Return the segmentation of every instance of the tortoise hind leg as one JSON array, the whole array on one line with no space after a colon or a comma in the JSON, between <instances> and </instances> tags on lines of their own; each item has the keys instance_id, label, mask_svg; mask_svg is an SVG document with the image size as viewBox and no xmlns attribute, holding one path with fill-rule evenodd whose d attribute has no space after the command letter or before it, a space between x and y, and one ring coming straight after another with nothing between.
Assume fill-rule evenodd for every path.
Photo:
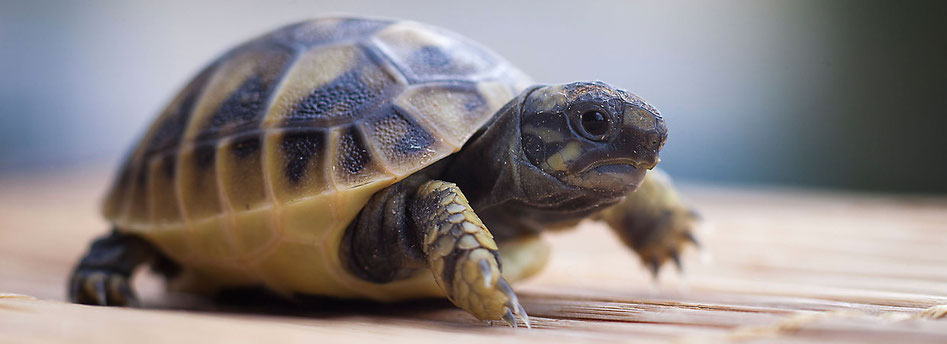
<instances>
[{"instance_id":1,"label":"tortoise hind leg","mask_svg":"<svg viewBox=\"0 0 947 344\"><path fill-rule=\"evenodd\" d=\"M70 301L83 304L117 306L138 306L137 298L130 285L130 277L135 268L160 256L154 246L138 236L123 233L113 230L109 235L99 238L94 241L86 254L80 261L70 277L68 289Z\"/></svg>"}]
</instances>

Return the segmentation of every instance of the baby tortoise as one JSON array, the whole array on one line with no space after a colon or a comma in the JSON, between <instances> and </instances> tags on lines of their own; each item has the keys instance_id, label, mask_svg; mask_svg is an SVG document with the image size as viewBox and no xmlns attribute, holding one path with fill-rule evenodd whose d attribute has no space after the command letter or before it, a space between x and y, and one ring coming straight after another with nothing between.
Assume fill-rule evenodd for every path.
<instances>
[{"instance_id":1,"label":"baby tortoise","mask_svg":"<svg viewBox=\"0 0 947 344\"><path fill-rule=\"evenodd\" d=\"M657 110L635 95L598 81L536 87L524 74L492 52L454 33L412 22L330 17L283 27L229 51L198 74L166 108L128 157L104 204L104 214L115 229L94 242L69 279L69 296L74 302L101 305L136 305L129 279L134 269L146 262L167 276L169 289L208 293L241 286L262 286L287 297L309 295L389 301L443 296L479 319L503 319L516 327L515 315L529 321L509 283L537 273L547 261L548 249L538 235L544 230L569 227L586 218L604 219L655 272L667 260L679 264L678 253L690 241L694 218L665 178L653 171L668 132Z\"/></svg>"}]
</instances>

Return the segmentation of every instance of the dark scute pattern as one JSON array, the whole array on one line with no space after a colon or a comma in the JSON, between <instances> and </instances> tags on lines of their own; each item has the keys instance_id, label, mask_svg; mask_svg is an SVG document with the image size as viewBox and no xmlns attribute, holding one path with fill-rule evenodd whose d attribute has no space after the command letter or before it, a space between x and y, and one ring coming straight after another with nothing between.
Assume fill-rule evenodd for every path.
<instances>
[{"instance_id":1,"label":"dark scute pattern","mask_svg":"<svg viewBox=\"0 0 947 344\"><path fill-rule=\"evenodd\" d=\"M424 46L416 51L408 60L413 71L423 78L425 77L462 74L467 71L460 70L452 61L451 55L440 47L436 46Z\"/></svg>"},{"instance_id":2,"label":"dark scute pattern","mask_svg":"<svg viewBox=\"0 0 947 344\"><path fill-rule=\"evenodd\" d=\"M146 183L148 179L148 174L149 168L148 170L147 165L145 165L141 168L140 168L137 174L135 182L138 188L144 188Z\"/></svg>"},{"instance_id":3,"label":"dark scute pattern","mask_svg":"<svg viewBox=\"0 0 947 344\"><path fill-rule=\"evenodd\" d=\"M126 159L126 162L122 165L114 190L126 190L130 184L132 177L132 164L130 159Z\"/></svg>"},{"instance_id":4,"label":"dark scute pattern","mask_svg":"<svg viewBox=\"0 0 947 344\"><path fill-rule=\"evenodd\" d=\"M260 136L251 136L238 139L233 143L232 148L233 154L238 158L243 158L255 153L259 150L260 146Z\"/></svg>"},{"instance_id":5,"label":"dark scute pattern","mask_svg":"<svg viewBox=\"0 0 947 344\"><path fill-rule=\"evenodd\" d=\"M339 160L342 168L352 174L362 171L371 159L370 155L357 131L352 128L348 128L341 136L338 143Z\"/></svg>"},{"instance_id":6,"label":"dark scute pattern","mask_svg":"<svg viewBox=\"0 0 947 344\"><path fill-rule=\"evenodd\" d=\"M256 126L262 117L272 85L265 84L259 76L255 75L245 80L242 85L226 99L203 127L197 139L202 140L227 135L226 131L233 132L243 128Z\"/></svg>"},{"instance_id":7,"label":"dark scute pattern","mask_svg":"<svg viewBox=\"0 0 947 344\"><path fill-rule=\"evenodd\" d=\"M169 151L175 149L179 144L186 128L201 90L206 80L205 77L194 81L200 85L189 89L184 92L189 92L176 108L171 111L174 111L161 122L147 145L145 155L148 156L157 152Z\"/></svg>"},{"instance_id":8,"label":"dark scute pattern","mask_svg":"<svg viewBox=\"0 0 947 344\"><path fill-rule=\"evenodd\" d=\"M340 76L328 84L315 90L301 102L289 119L293 121L301 120L338 121L344 121L358 115L360 109L378 99L381 94L378 90L375 90L362 79L357 71L351 71Z\"/></svg>"},{"instance_id":9,"label":"dark scute pattern","mask_svg":"<svg viewBox=\"0 0 947 344\"><path fill-rule=\"evenodd\" d=\"M396 107L390 106L385 110L385 114L372 123L372 127L375 135L386 145L385 150L390 150L395 156L406 157L414 156L421 152L427 152L429 147L433 145L435 141L434 136L422 127L402 114ZM397 137L391 137L396 132L404 134Z\"/></svg>"},{"instance_id":10,"label":"dark scute pattern","mask_svg":"<svg viewBox=\"0 0 947 344\"><path fill-rule=\"evenodd\" d=\"M436 80L446 80L450 81L465 80L474 75L486 72L497 65L496 61L481 50L469 45L459 44L461 45L443 46L431 45L418 48L405 57L403 68L407 68L406 74L412 79L412 83L421 83Z\"/></svg>"},{"instance_id":11,"label":"dark scute pattern","mask_svg":"<svg viewBox=\"0 0 947 344\"><path fill-rule=\"evenodd\" d=\"M406 155L414 155L420 152L424 151L434 143L434 139L432 135L420 127L414 126L407 136L406 134L394 147L395 150L400 153Z\"/></svg>"},{"instance_id":12,"label":"dark scute pattern","mask_svg":"<svg viewBox=\"0 0 947 344\"><path fill-rule=\"evenodd\" d=\"M193 152L193 156L197 167L202 169L208 167L214 162L216 154L216 147L213 145L204 144L206 145L200 145L196 147Z\"/></svg>"},{"instance_id":13,"label":"dark scute pattern","mask_svg":"<svg viewBox=\"0 0 947 344\"><path fill-rule=\"evenodd\" d=\"M289 133L285 134L280 145L286 161L285 174L288 179L293 182L299 182L305 175L307 165L311 159L318 159L322 157L322 151L325 145L325 136L323 132L305 132L301 133Z\"/></svg>"},{"instance_id":14,"label":"dark scute pattern","mask_svg":"<svg viewBox=\"0 0 947 344\"><path fill-rule=\"evenodd\" d=\"M168 113L160 124L156 124L156 128L145 148L144 154L146 159L157 152L169 152L175 150L179 145L186 129L194 108L212 74L218 68L218 63L215 62L200 72L182 91L183 99L178 103L176 107L167 109Z\"/></svg>"},{"instance_id":15,"label":"dark scute pattern","mask_svg":"<svg viewBox=\"0 0 947 344\"><path fill-rule=\"evenodd\" d=\"M161 168L169 179L173 177L175 173L176 159L176 155L172 154L165 154L161 159L160 165L161 163Z\"/></svg>"},{"instance_id":16,"label":"dark scute pattern","mask_svg":"<svg viewBox=\"0 0 947 344\"><path fill-rule=\"evenodd\" d=\"M418 64L427 68L432 71L448 71L452 64L450 55L444 52L440 47L434 46L425 46L417 50L414 60L420 63Z\"/></svg>"},{"instance_id":17,"label":"dark scute pattern","mask_svg":"<svg viewBox=\"0 0 947 344\"><path fill-rule=\"evenodd\" d=\"M479 113L487 106L486 101L483 96L478 93L475 97L464 104L466 110L470 113Z\"/></svg>"},{"instance_id":18,"label":"dark scute pattern","mask_svg":"<svg viewBox=\"0 0 947 344\"><path fill-rule=\"evenodd\" d=\"M321 20L309 21L290 25L274 32L271 37L273 41L290 47L299 46L306 48L317 45L335 43L345 40L357 40L371 35L383 28L392 23L389 21L361 19L356 18L351 18L340 21L337 25L328 27L315 24Z\"/></svg>"}]
</instances>

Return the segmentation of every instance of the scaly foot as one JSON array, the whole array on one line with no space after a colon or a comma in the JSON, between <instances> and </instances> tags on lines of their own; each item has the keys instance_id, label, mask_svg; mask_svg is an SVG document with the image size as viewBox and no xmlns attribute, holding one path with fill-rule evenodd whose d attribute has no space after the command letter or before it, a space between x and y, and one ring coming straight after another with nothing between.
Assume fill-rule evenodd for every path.
<instances>
[{"instance_id":1,"label":"scaly foot","mask_svg":"<svg viewBox=\"0 0 947 344\"><path fill-rule=\"evenodd\" d=\"M496 244L493 237L470 206L466 198L455 184L439 181L430 181L419 187L412 211L413 218L424 234L423 249L436 280L454 304L482 320L504 320L513 327L517 327L516 316L520 317L526 326L530 327L529 318L509 284L501 275Z\"/></svg>"},{"instance_id":2,"label":"scaly foot","mask_svg":"<svg viewBox=\"0 0 947 344\"><path fill-rule=\"evenodd\" d=\"M111 271L99 269L79 268L73 274L70 280L69 299L74 302L84 304L92 305L115 306L137 306L138 302L136 297L129 285L128 276L123 274Z\"/></svg>"},{"instance_id":3,"label":"scaly foot","mask_svg":"<svg viewBox=\"0 0 947 344\"><path fill-rule=\"evenodd\" d=\"M687 245L700 246L693 233L700 220L699 215L682 201L672 186L668 177L657 169L649 172L639 189L628 195L624 201L604 211L601 216L617 233L624 243L633 249L656 278L661 266L668 261L673 262L679 271L683 270L680 254Z\"/></svg>"}]
</instances>

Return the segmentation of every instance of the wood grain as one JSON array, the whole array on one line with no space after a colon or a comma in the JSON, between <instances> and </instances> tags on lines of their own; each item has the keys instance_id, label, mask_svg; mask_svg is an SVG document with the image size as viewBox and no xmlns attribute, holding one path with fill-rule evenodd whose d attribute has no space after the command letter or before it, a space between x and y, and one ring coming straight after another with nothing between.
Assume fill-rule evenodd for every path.
<instances>
[{"instance_id":1,"label":"wood grain","mask_svg":"<svg viewBox=\"0 0 947 344\"><path fill-rule=\"evenodd\" d=\"M142 272L136 282L146 308L126 309L80 306L62 302L66 275L91 238L107 230L98 213L98 203L110 174L98 168L43 175L2 177L0 185L0 343L255 342L298 342L483 343L488 341L555 342L709 342L734 341L799 342L947 342L947 217L947 199L835 193L811 190L686 187L685 191L710 222L699 234L704 250L685 255L686 272L683 276L667 268L656 282L604 226L589 222L572 231L548 235L555 249L549 267L539 277L515 286L533 322L534 330L518 329L480 322L443 301L429 300L387 305L361 302L325 302L303 305L290 305L270 300L223 304L162 291L161 280Z\"/></svg>"}]
</instances>

